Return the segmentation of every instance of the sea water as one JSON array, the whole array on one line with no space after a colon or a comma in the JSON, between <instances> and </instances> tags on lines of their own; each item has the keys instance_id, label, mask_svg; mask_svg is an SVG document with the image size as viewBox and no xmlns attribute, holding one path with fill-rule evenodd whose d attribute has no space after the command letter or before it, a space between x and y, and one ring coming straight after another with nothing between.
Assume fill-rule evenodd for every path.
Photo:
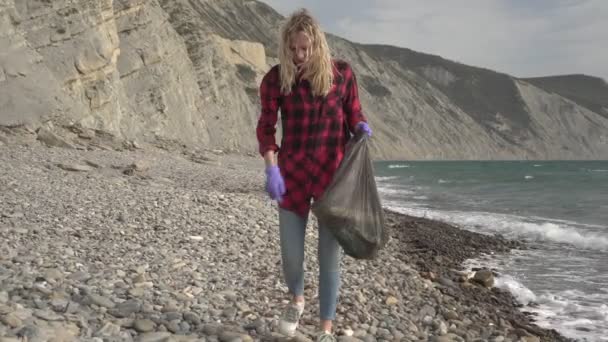
<instances>
[{"instance_id":1,"label":"sea water","mask_svg":"<svg viewBox=\"0 0 608 342\"><path fill-rule=\"evenodd\" d=\"M467 262L468 267L492 267L502 275L497 279L497 286L510 290L524 306L522 310L532 313L538 326L555 329L566 336L586 341L608 341L608 161L384 161L374 163L377 184L384 206L402 213L444 221L468 230L486 234L499 234L508 238L525 240L530 248L513 251L507 255L481 257Z\"/></svg>"}]
</instances>

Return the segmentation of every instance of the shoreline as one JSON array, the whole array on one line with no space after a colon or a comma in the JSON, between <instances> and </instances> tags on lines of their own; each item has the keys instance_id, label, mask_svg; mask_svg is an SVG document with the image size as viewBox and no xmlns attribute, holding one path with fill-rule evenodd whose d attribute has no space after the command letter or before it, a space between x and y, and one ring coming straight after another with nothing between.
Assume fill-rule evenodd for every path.
<instances>
[{"instance_id":1,"label":"shoreline","mask_svg":"<svg viewBox=\"0 0 608 342\"><path fill-rule=\"evenodd\" d=\"M276 208L263 191L262 160L256 157L164 146L114 150L88 145L82 150L44 147L34 140L21 144L0 144L0 185L7 190L0 198L0 336L10 341L27 336L31 339L54 336L61 340L97 341L101 338L129 341L288 341L274 332L287 293L281 277ZM345 256L336 327L343 341L570 341L556 332L535 327L527 316L519 311L511 294L462 279L461 262L484 252L501 252L523 247L520 243L469 232L441 222L385 211L392 239L375 260L361 262ZM309 341L315 337L318 320L315 218L311 213L306 242L306 307L297 341Z\"/></svg>"},{"instance_id":2,"label":"shoreline","mask_svg":"<svg viewBox=\"0 0 608 342\"><path fill-rule=\"evenodd\" d=\"M523 329L532 334L539 337L541 341L575 341L562 335L554 329L541 328L534 323L533 316L520 311L521 306L510 292L498 288L475 285L471 286L472 279L464 280L471 275L465 275L461 271L466 260L476 258L485 254L500 254L507 253L513 249L527 249L526 243L521 241L509 240L499 236L486 235L465 230L448 223L430 219L406 215L389 209L385 209L390 225L400 227L398 235L406 246L402 247L414 258L413 266L425 277L439 284L440 290L464 301L473 302L480 307L484 307L499 318L508 322L516 329ZM496 276L495 270L489 270Z\"/></svg>"}]
</instances>

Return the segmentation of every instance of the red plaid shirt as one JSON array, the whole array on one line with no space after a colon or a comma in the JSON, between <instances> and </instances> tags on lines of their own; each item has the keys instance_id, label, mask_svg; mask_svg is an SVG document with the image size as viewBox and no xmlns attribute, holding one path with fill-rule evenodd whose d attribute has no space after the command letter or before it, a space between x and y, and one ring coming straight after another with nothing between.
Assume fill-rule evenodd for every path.
<instances>
[{"instance_id":1,"label":"red plaid shirt","mask_svg":"<svg viewBox=\"0 0 608 342\"><path fill-rule=\"evenodd\" d=\"M358 96L358 89L355 75L347 62L336 60L334 64L334 82L327 97L313 96L308 80L298 80L288 95L281 94L280 85L279 65L274 66L264 77L260 86L261 112L256 131L259 144L259 152L263 155L269 150L278 151L278 165L285 182L286 192L280 204L282 208L293 211L304 217L308 214L312 199L318 199L329 184L343 157L346 143L358 122L367 120L363 114ZM281 148L276 144L275 135L279 109L281 113L282 129Z\"/></svg>"}]
</instances>

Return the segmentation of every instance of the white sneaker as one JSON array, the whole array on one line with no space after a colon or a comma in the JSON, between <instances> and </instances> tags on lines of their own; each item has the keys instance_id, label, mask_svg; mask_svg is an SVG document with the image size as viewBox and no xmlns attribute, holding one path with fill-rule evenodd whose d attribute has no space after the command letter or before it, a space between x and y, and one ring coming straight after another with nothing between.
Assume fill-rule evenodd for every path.
<instances>
[{"instance_id":1,"label":"white sneaker","mask_svg":"<svg viewBox=\"0 0 608 342\"><path fill-rule=\"evenodd\" d=\"M316 342L336 342L337 340L334 335L328 332L325 331L318 335Z\"/></svg>"},{"instance_id":2,"label":"white sneaker","mask_svg":"<svg viewBox=\"0 0 608 342\"><path fill-rule=\"evenodd\" d=\"M286 308L281 317L279 321L278 329L281 334L288 336L294 336L297 329L300 318L302 316L304 309L304 302L300 302L296 303L290 303Z\"/></svg>"}]
</instances>

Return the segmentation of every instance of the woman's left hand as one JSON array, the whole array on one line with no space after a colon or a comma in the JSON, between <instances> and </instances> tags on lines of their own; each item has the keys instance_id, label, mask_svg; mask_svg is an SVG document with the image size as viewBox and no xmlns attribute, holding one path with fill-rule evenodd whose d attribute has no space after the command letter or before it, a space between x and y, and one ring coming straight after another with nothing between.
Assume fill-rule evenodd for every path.
<instances>
[{"instance_id":1,"label":"woman's left hand","mask_svg":"<svg viewBox=\"0 0 608 342\"><path fill-rule=\"evenodd\" d=\"M362 121L356 125L356 129L357 131L361 131L367 134L369 138L372 134L372 131L368 124L366 122Z\"/></svg>"}]
</instances>

